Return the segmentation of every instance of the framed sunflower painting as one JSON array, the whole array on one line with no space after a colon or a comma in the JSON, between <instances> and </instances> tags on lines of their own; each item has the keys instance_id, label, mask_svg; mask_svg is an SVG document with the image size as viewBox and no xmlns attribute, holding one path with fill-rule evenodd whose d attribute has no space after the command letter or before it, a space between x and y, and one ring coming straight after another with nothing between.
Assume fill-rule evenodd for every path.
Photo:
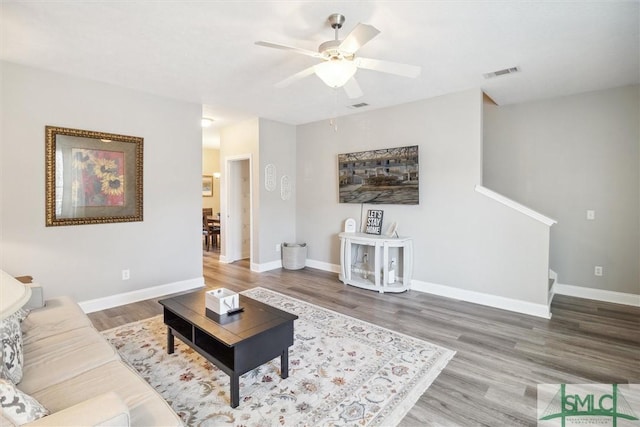
<instances>
[{"instance_id":1,"label":"framed sunflower painting","mask_svg":"<svg viewBox=\"0 0 640 427\"><path fill-rule=\"evenodd\" d=\"M143 138L92 131L46 126L46 226L75 225L143 221Z\"/></svg>"}]
</instances>

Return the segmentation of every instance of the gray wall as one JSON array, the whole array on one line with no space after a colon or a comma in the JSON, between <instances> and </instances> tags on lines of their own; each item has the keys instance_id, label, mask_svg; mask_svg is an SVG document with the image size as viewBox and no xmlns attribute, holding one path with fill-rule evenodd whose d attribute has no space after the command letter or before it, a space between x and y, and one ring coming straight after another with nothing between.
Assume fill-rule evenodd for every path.
<instances>
[{"instance_id":1,"label":"gray wall","mask_svg":"<svg viewBox=\"0 0 640 427\"><path fill-rule=\"evenodd\" d=\"M296 207L296 127L289 125L260 118L259 127L260 153L258 182L260 194L260 209L259 226L260 230L259 243L259 260L261 264L280 260L281 254L274 249L278 243L295 241ZM277 175L277 188L273 191L266 191L264 170L267 164L275 164ZM289 200L283 200L281 196L281 179L283 175L287 175L292 189L291 196Z\"/></svg>"},{"instance_id":2,"label":"gray wall","mask_svg":"<svg viewBox=\"0 0 640 427\"><path fill-rule=\"evenodd\" d=\"M200 188L201 162L200 105L169 100L118 87L7 63L1 63L1 154L0 159L2 192L0 210L1 241L0 266L12 275L30 274L45 287L45 296L67 295L82 301L178 282L193 280L202 282ZM54 227L45 227L45 156L44 125L51 125L144 137L144 222ZM127 281L121 281L121 269L130 269L131 278Z\"/></svg>"},{"instance_id":3,"label":"gray wall","mask_svg":"<svg viewBox=\"0 0 640 427\"><path fill-rule=\"evenodd\" d=\"M251 259L252 269L259 271L273 267L266 264L279 261L280 253L275 251L275 245L285 241L295 241L296 171L296 127L289 125L264 119L252 119L221 130L221 168L226 169L226 159L235 156L250 155L252 160L252 196L253 226ZM277 173L277 189L272 192L266 191L264 181L264 169L267 164L275 164ZM292 188L292 197L288 200L283 200L280 196L280 180L283 174L288 175ZM226 185L224 179L221 183L221 211L224 215L227 211ZM226 248L223 244L221 256L224 261L226 255Z\"/></svg>"},{"instance_id":4,"label":"gray wall","mask_svg":"<svg viewBox=\"0 0 640 427\"><path fill-rule=\"evenodd\" d=\"M309 259L339 265L339 241L337 235L342 230L344 218L355 217L360 225L360 204L338 204L337 155L341 153L409 145L419 145L420 177L420 204L416 206L402 205L364 205L364 210L374 207L384 209L383 229L393 221L397 221L399 234L414 237L414 278L417 282L436 284L539 304L547 304L548 276L548 227L535 220L474 192L481 179L482 113L482 94L478 89L412 103L338 118L337 133L325 120L297 127L297 201L296 222L297 238L308 243Z\"/></svg>"},{"instance_id":5,"label":"gray wall","mask_svg":"<svg viewBox=\"0 0 640 427\"><path fill-rule=\"evenodd\" d=\"M553 227L551 239L551 268L558 273L559 283L636 294L640 294L640 149L640 94L638 85L618 88L511 106L485 106L484 149L484 185L557 220L558 224ZM594 265L604 266L604 277L594 277ZM586 210L595 210L595 221L586 220Z\"/></svg>"}]
</instances>

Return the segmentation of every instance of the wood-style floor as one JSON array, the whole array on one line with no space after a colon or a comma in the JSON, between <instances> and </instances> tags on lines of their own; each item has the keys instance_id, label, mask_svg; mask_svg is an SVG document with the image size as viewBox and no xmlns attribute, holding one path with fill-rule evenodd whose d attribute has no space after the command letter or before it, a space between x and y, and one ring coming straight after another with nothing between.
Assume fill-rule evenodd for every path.
<instances>
[{"instance_id":1,"label":"wood-style floor","mask_svg":"<svg viewBox=\"0 0 640 427\"><path fill-rule=\"evenodd\" d=\"M400 426L470 426L474 425L499 426L536 425L537 383L620 383L640 383L640 308L556 295L552 307L553 319L547 320L412 291L400 294L384 294L343 285L335 274L308 268L296 271L278 270L262 273L250 272L247 261L228 264L218 263L217 252L204 252L204 274L207 288L224 287L237 291L259 286L277 291L457 351L456 355L403 420ZM154 299L90 314L93 324L101 330L160 314L161 308Z\"/></svg>"}]
</instances>

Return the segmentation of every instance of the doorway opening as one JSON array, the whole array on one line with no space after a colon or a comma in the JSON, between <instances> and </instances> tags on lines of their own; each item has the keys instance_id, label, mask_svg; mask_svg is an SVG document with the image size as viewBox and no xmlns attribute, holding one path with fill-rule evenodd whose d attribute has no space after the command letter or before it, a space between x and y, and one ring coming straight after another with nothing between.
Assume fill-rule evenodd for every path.
<instances>
[{"instance_id":1,"label":"doorway opening","mask_svg":"<svg viewBox=\"0 0 640 427\"><path fill-rule=\"evenodd\" d=\"M229 263L250 258L253 252L252 201L252 190L251 155L226 157L226 206L224 210L224 236L222 246L224 254L221 254L220 260Z\"/></svg>"}]
</instances>

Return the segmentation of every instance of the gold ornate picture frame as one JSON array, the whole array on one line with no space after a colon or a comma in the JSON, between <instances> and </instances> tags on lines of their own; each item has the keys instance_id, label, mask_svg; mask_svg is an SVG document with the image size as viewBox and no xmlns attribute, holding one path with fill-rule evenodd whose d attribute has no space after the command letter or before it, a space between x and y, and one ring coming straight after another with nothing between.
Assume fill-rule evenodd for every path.
<instances>
[{"instance_id":1,"label":"gold ornate picture frame","mask_svg":"<svg viewBox=\"0 0 640 427\"><path fill-rule=\"evenodd\" d=\"M100 132L49 126L45 127L46 164L46 226L56 226L143 221L143 138Z\"/></svg>"},{"instance_id":2,"label":"gold ornate picture frame","mask_svg":"<svg viewBox=\"0 0 640 427\"><path fill-rule=\"evenodd\" d=\"M211 175L202 175L202 196L205 197L212 197L213 195L213 176Z\"/></svg>"}]
</instances>

